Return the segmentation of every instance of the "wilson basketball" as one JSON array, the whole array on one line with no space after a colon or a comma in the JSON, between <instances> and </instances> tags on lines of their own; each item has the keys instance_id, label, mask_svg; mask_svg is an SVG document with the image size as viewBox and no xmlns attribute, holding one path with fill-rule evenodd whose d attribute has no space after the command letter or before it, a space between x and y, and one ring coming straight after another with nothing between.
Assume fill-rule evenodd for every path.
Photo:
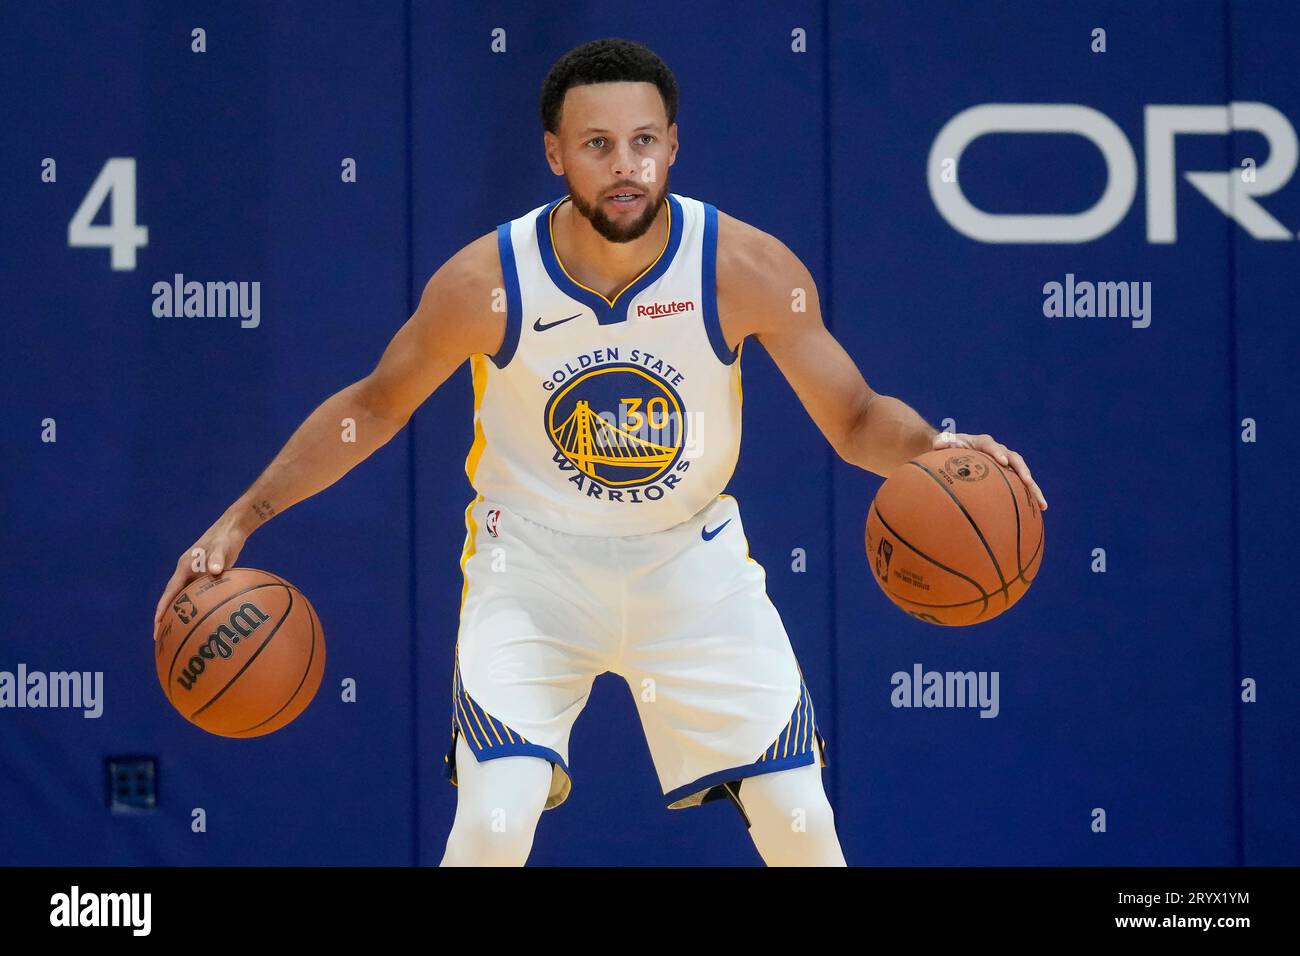
<instances>
[{"instance_id":1,"label":"wilson basketball","mask_svg":"<svg viewBox=\"0 0 1300 956\"><path fill-rule=\"evenodd\" d=\"M895 470L878 490L866 519L866 549L876 582L892 602L912 616L935 625L964 626L990 620L1010 608L1023 596L1036 576L1043 555L1045 530L1041 512L1013 468L1002 465L982 450L949 448L926 452Z\"/></svg>"},{"instance_id":2,"label":"wilson basketball","mask_svg":"<svg viewBox=\"0 0 1300 956\"><path fill-rule=\"evenodd\" d=\"M312 605L297 588L275 575L251 568L234 567L215 578L206 574L189 583L163 615L155 644L156 672L169 701L188 721L219 736L247 738L268 734L290 723L307 707L321 683L325 660L325 645L320 621Z\"/></svg>"}]
</instances>

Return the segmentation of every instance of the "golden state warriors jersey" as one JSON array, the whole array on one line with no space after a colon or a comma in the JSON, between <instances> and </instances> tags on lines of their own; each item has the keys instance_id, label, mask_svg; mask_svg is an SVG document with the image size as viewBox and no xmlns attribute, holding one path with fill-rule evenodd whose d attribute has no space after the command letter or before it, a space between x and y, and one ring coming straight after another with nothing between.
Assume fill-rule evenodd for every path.
<instances>
[{"instance_id":1,"label":"golden state warriors jersey","mask_svg":"<svg viewBox=\"0 0 1300 956\"><path fill-rule=\"evenodd\" d=\"M498 246L504 281L505 337L496 355L473 355L474 440L464 467L477 493L535 522L573 534L622 536L658 532L684 521L715 501L733 474L740 445L742 396L739 347L728 350L719 322L716 298L717 209L709 203L671 193L667 193L668 236L657 258L612 300L572 279L555 253L553 215L566 195L497 228Z\"/></svg>"}]
</instances>

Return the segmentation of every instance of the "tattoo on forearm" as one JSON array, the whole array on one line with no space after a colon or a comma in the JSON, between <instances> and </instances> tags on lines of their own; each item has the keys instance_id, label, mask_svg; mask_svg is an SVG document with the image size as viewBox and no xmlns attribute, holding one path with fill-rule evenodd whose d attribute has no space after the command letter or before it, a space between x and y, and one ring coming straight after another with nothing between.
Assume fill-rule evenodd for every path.
<instances>
[{"instance_id":1,"label":"tattoo on forearm","mask_svg":"<svg viewBox=\"0 0 1300 956\"><path fill-rule=\"evenodd\" d=\"M253 502L252 507L255 513L261 521L265 521L276 514L276 510L272 506L269 501L265 499L259 502Z\"/></svg>"}]
</instances>

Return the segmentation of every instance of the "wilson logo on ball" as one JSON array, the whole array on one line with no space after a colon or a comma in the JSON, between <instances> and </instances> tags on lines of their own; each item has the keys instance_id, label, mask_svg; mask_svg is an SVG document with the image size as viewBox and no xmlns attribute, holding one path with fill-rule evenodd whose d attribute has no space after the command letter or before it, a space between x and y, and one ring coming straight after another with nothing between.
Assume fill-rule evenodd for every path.
<instances>
[{"instance_id":1,"label":"wilson logo on ball","mask_svg":"<svg viewBox=\"0 0 1300 956\"><path fill-rule=\"evenodd\" d=\"M230 658L240 641L248 637L270 618L253 602L246 602L230 615L228 622L220 625L207 639L198 646L197 653L189 659L185 667L176 677L177 682L187 691L192 689L206 668L207 661Z\"/></svg>"}]
</instances>

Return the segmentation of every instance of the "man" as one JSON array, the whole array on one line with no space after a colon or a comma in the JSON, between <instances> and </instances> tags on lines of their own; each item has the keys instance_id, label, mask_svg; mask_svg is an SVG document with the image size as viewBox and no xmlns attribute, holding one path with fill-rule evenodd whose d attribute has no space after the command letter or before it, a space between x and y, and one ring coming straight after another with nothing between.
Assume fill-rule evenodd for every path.
<instances>
[{"instance_id":1,"label":"man","mask_svg":"<svg viewBox=\"0 0 1300 956\"><path fill-rule=\"evenodd\" d=\"M459 798L443 864L523 864L541 813L565 801L570 790L568 736L598 674L620 673L631 687L666 801L674 809L727 798L738 810L766 864L845 865L820 775L827 758L813 702L777 611L766 595L764 570L751 558L736 500L722 492L738 459L741 416L740 350L750 335L761 340L822 432L845 460L882 476L932 447L976 447L1014 468L1046 508L1024 460L988 436L938 434L903 402L875 393L824 326L810 272L780 241L698 200L668 192L668 172L678 150L676 81L658 56L639 44L611 38L579 46L556 63L543 84L541 107L547 161L568 192L465 246L430 278L417 309L367 377L329 398L305 421L261 477L196 544L214 575L232 565L249 534L271 516L328 486L396 434L419 405L468 358L472 364L475 436L464 467L477 495L467 508L460 621L453 668L451 742L444 761ZM157 616L193 573L187 550L159 602ZM338 442L337 421L355 418L358 442Z\"/></svg>"}]
</instances>

